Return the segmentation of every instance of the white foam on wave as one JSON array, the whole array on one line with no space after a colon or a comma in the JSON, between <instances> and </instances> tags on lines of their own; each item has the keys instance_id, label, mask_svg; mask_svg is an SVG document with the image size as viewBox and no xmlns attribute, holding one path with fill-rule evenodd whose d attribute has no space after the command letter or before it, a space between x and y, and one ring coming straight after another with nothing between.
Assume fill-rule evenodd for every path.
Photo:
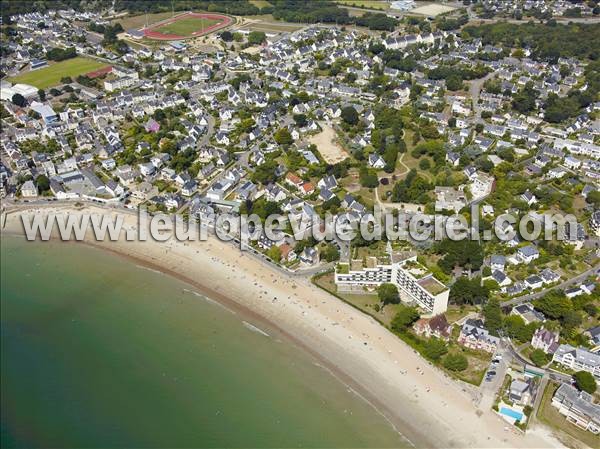
<instances>
[{"instance_id":1,"label":"white foam on wave","mask_svg":"<svg viewBox=\"0 0 600 449\"><path fill-rule=\"evenodd\" d=\"M136 265L136 267L144 270L149 271L153 273L162 275L163 274L161 271L157 270L141 265Z\"/></svg>"},{"instance_id":2,"label":"white foam on wave","mask_svg":"<svg viewBox=\"0 0 600 449\"><path fill-rule=\"evenodd\" d=\"M256 332L262 335L270 338L270 335L266 332L259 328L245 321L242 321L245 327L252 331Z\"/></svg>"},{"instance_id":3,"label":"white foam on wave","mask_svg":"<svg viewBox=\"0 0 600 449\"><path fill-rule=\"evenodd\" d=\"M212 299L196 291L185 288L183 290L184 293L188 293L201 298L207 302L211 304L216 305L231 313L235 315L237 313L219 302Z\"/></svg>"}]
</instances>

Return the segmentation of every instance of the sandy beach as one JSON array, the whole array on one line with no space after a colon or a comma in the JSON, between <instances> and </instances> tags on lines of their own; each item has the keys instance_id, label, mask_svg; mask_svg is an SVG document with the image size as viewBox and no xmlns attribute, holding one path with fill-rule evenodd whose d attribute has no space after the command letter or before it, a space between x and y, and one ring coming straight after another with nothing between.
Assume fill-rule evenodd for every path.
<instances>
[{"instance_id":1,"label":"sandy beach","mask_svg":"<svg viewBox=\"0 0 600 449\"><path fill-rule=\"evenodd\" d=\"M90 237L86 243L132 259L136 263L178 278L191 284L199 292L240 313L245 321L271 334L289 338L312 354L317 362L369 402L416 447L496 448L501 447L542 448L563 446L537 423L524 435L519 434L490 410L478 410L464 385L449 378L420 357L408 346L373 319L314 286L309 280L298 276L289 276L243 252L233 245L213 238L203 242L179 242L172 239L166 242L138 241L97 242ZM24 207L8 211L2 232L16 234L23 233L20 212L43 214L56 212L108 214L108 210L90 206L79 209L55 205L47 207ZM136 216L125 214L127 228L135 228L137 221Z\"/></svg>"}]
</instances>

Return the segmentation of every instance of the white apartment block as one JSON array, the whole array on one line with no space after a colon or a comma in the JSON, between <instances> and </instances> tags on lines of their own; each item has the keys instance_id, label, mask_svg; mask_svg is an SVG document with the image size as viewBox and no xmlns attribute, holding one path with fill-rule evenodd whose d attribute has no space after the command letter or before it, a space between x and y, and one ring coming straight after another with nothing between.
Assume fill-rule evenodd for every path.
<instances>
[{"instance_id":1,"label":"white apartment block","mask_svg":"<svg viewBox=\"0 0 600 449\"><path fill-rule=\"evenodd\" d=\"M593 353L582 348L576 348L567 344L563 344L558 347L553 357L553 361L575 371L588 371L597 378L600 379L600 355Z\"/></svg>"},{"instance_id":2,"label":"white apartment block","mask_svg":"<svg viewBox=\"0 0 600 449\"><path fill-rule=\"evenodd\" d=\"M591 395L584 392L580 392L575 388L567 384L562 384L555 393L551 404L558 409L559 413L565 416L568 421L577 426L594 434L600 434L600 406L594 404Z\"/></svg>"},{"instance_id":3,"label":"white apartment block","mask_svg":"<svg viewBox=\"0 0 600 449\"><path fill-rule=\"evenodd\" d=\"M127 76L122 78L112 79L104 81L104 89L110 92L128 87L136 83L137 81L135 78Z\"/></svg>"},{"instance_id":4,"label":"white apartment block","mask_svg":"<svg viewBox=\"0 0 600 449\"><path fill-rule=\"evenodd\" d=\"M449 289L437 279L416 261L416 255L402 260L385 263L378 263L373 256L366 267L358 266L354 261L350 264L339 264L335 274L335 282L339 291L353 291L363 288L375 288L384 283L391 283L397 286L400 292L415 302L429 313L436 315L443 313L447 310Z\"/></svg>"}]
</instances>

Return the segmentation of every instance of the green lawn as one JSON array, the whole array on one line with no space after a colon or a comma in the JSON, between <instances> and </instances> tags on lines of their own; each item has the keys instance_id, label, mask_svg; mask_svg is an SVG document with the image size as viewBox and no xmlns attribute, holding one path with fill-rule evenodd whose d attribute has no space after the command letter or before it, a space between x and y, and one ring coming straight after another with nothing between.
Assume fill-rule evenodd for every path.
<instances>
[{"instance_id":1,"label":"green lawn","mask_svg":"<svg viewBox=\"0 0 600 449\"><path fill-rule=\"evenodd\" d=\"M337 0L335 1L343 6L347 6L360 8L382 10L386 10L390 8L390 4L386 1L376 0Z\"/></svg>"},{"instance_id":2,"label":"green lawn","mask_svg":"<svg viewBox=\"0 0 600 449\"><path fill-rule=\"evenodd\" d=\"M273 6L266 0L250 0L250 3L259 8L267 7L268 6Z\"/></svg>"},{"instance_id":3,"label":"green lawn","mask_svg":"<svg viewBox=\"0 0 600 449\"><path fill-rule=\"evenodd\" d=\"M200 31L216 24L220 22L218 20L208 19L197 17L190 17L188 18L184 18L168 24L154 28L155 31L166 34L172 34L186 37L197 31Z\"/></svg>"},{"instance_id":4,"label":"green lawn","mask_svg":"<svg viewBox=\"0 0 600 449\"><path fill-rule=\"evenodd\" d=\"M8 79L13 83L22 83L32 85L40 89L44 89L50 87L60 84L61 78L68 76L74 78L78 76L107 66L106 63L82 57L77 57L52 64L48 67L24 73Z\"/></svg>"}]
</instances>

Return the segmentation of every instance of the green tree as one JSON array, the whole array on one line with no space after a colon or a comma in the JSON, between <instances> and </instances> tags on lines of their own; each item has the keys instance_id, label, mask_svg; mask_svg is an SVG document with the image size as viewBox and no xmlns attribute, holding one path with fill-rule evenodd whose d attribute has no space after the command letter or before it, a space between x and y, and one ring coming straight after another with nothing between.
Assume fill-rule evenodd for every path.
<instances>
[{"instance_id":1,"label":"green tree","mask_svg":"<svg viewBox=\"0 0 600 449\"><path fill-rule=\"evenodd\" d=\"M446 345L444 341L440 339L436 338L431 338L424 344L423 353L426 357L432 360L439 360L442 356L446 354L448 350Z\"/></svg>"},{"instance_id":2,"label":"green tree","mask_svg":"<svg viewBox=\"0 0 600 449\"><path fill-rule=\"evenodd\" d=\"M308 122L307 118L305 114L294 114L293 118L297 126L302 127L306 126Z\"/></svg>"},{"instance_id":3,"label":"green tree","mask_svg":"<svg viewBox=\"0 0 600 449\"><path fill-rule=\"evenodd\" d=\"M483 308L483 316L484 314L486 328L494 335L498 335L498 331L502 326L502 313L500 305L497 299L493 298L489 299Z\"/></svg>"},{"instance_id":4,"label":"green tree","mask_svg":"<svg viewBox=\"0 0 600 449\"><path fill-rule=\"evenodd\" d=\"M419 314L416 308L404 305L400 305L398 311L394 317L391 323L391 328L396 332L402 332L419 318Z\"/></svg>"},{"instance_id":5,"label":"green tree","mask_svg":"<svg viewBox=\"0 0 600 449\"><path fill-rule=\"evenodd\" d=\"M293 139L288 129L286 128L280 128L279 130L275 132L274 137L275 140L278 144L283 145L290 145L293 143Z\"/></svg>"},{"instance_id":6,"label":"green tree","mask_svg":"<svg viewBox=\"0 0 600 449\"><path fill-rule=\"evenodd\" d=\"M222 40L226 42L231 42L233 39L233 34L229 31L224 31L219 35Z\"/></svg>"},{"instance_id":7,"label":"green tree","mask_svg":"<svg viewBox=\"0 0 600 449\"><path fill-rule=\"evenodd\" d=\"M561 291L553 290L541 298L534 301L534 306L548 317L554 319L559 319L566 315L566 313L572 310L572 304L570 299Z\"/></svg>"},{"instance_id":8,"label":"green tree","mask_svg":"<svg viewBox=\"0 0 600 449\"><path fill-rule=\"evenodd\" d=\"M17 93L13 95L11 99L11 102L17 106L22 107L23 107L27 104L26 100L24 96L18 93Z\"/></svg>"},{"instance_id":9,"label":"green tree","mask_svg":"<svg viewBox=\"0 0 600 449\"><path fill-rule=\"evenodd\" d=\"M275 160L267 160L266 162L256 167L255 171L252 173L251 178L253 182L259 182L264 185L274 182L277 178L276 173L278 165Z\"/></svg>"},{"instance_id":10,"label":"green tree","mask_svg":"<svg viewBox=\"0 0 600 449\"><path fill-rule=\"evenodd\" d=\"M50 190L50 182L47 176L43 175L39 175L36 179L36 184L40 193L43 193Z\"/></svg>"},{"instance_id":11,"label":"green tree","mask_svg":"<svg viewBox=\"0 0 600 449\"><path fill-rule=\"evenodd\" d=\"M266 255L276 262L279 263L282 257L280 248L278 246L275 245L271 246L267 251Z\"/></svg>"},{"instance_id":12,"label":"green tree","mask_svg":"<svg viewBox=\"0 0 600 449\"><path fill-rule=\"evenodd\" d=\"M454 91L461 90L463 86L462 79L457 75L451 75L446 81L446 86L448 90Z\"/></svg>"},{"instance_id":13,"label":"green tree","mask_svg":"<svg viewBox=\"0 0 600 449\"><path fill-rule=\"evenodd\" d=\"M600 192L599 190L595 190L587 194L586 201L586 202L592 204L597 208L600 207Z\"/></svg>"},{"instance_id":14,"label":"green tree","mask_svg":"<svg viewBox=\"0 0 600 449\"><path fill-rule=\"evenodd\" d=\"M266 41L266 34L263 32L257 31L253 31L249 33L248 38L248 43L251 45L259 45Z\"/></svg>"},{"instance_id":15,"label":"green tree","mask_svg":"<svg viewBox=\"0 0 600 449\"><path fill-rule=\"evenodd\" d=\"M331 262L339 260L340 256L338 248L334 245L330 243L325 246L325 247L321 249L320 255L323 260L324 258L327 262Z\"/></svg>"},{"instance_id":16,"label":"green tree","mask_svg":"<svg viewBox=\"0 0 600 449\"><path fill-rule=\"evenodd\" d=\"M38 92L38 96L41 102L45 101L46 97L46 94L44 90L43 89L39 89Z\"/></svg>"},{"instance_id":17,"label":"green tree","mask_svg":"<svg viewBox=\"0 0 600 449\"><path fill-rule=\"evenodd\" d=\"M379 181L376 172L373 170L363 166L359 172L359 180L362 186L369 188L374 188L379 185Z\"/></svg>"},{"instance_id":18,"label":"green tree","mask_svg":"<svg viewBox=\"0 0 600 449\"><path fill-rule=\"evenodd\" d=\"M590 394L592 394L596 391L597 387L597 383L592 374L586 371L577 371L573 376L577 388Z\"/></svg>"},{"instance_id":19,"label":"green tree","mask_svg":"<svg viewBox=\"0 0 600 449\"><path fill-rule=\"evenodd\" d=\"M464 371L468 366L468 361L464 355L460 354L449 354L444 358L443 363L444 367L452 371Z\"/></svg>"},{"instance_id":20,"label":"green tree","mask_svg":"<svg viewBox=\"0 0 600 449\"><path fill-rule=\"evenodd\" d=\"M547 364L548 362L548 357L544 351L538 348L533 350L530 355L531 360L536 366L541 367Z\"/></svg>"},{"instance_id":21,"label":"green tree","mask_svg":"<svg viewBox=\"0 0 600 449\"><path fill-rule=\"evenodd\" d=\"M449 298L454 304L462 305L463 304L481 304L486 302L489 296L489 292L487 288L481 284L481 278L477 277L470 279L465 276L460 276L452 285L450 289Z\"/></svg>"},{"instance_id":22,"label":"green tree","mask_svg":"<svg viewBox=\"0 0 600 449\"><path fill-rule=\"evenodd\" d=\"M378 287L377 291L378 297L381 303L385 305L390 304L396 304L400 301L399 297L399 293L397 288L395 284L389 283L383 283Z\"/></svg>"},{"instance_id":23,"label":"green tree","mask_svg":"<svg viewBox=\"0 0 600 449\"><path fill-rule=\"evenodd\" d=\"M359 119L358 114L355 108L351 106L348 106L343 108L341 113L341 117L344 121L346 123L350 125L355 125L357 124Z\"/></svg>"}]
</instances>

